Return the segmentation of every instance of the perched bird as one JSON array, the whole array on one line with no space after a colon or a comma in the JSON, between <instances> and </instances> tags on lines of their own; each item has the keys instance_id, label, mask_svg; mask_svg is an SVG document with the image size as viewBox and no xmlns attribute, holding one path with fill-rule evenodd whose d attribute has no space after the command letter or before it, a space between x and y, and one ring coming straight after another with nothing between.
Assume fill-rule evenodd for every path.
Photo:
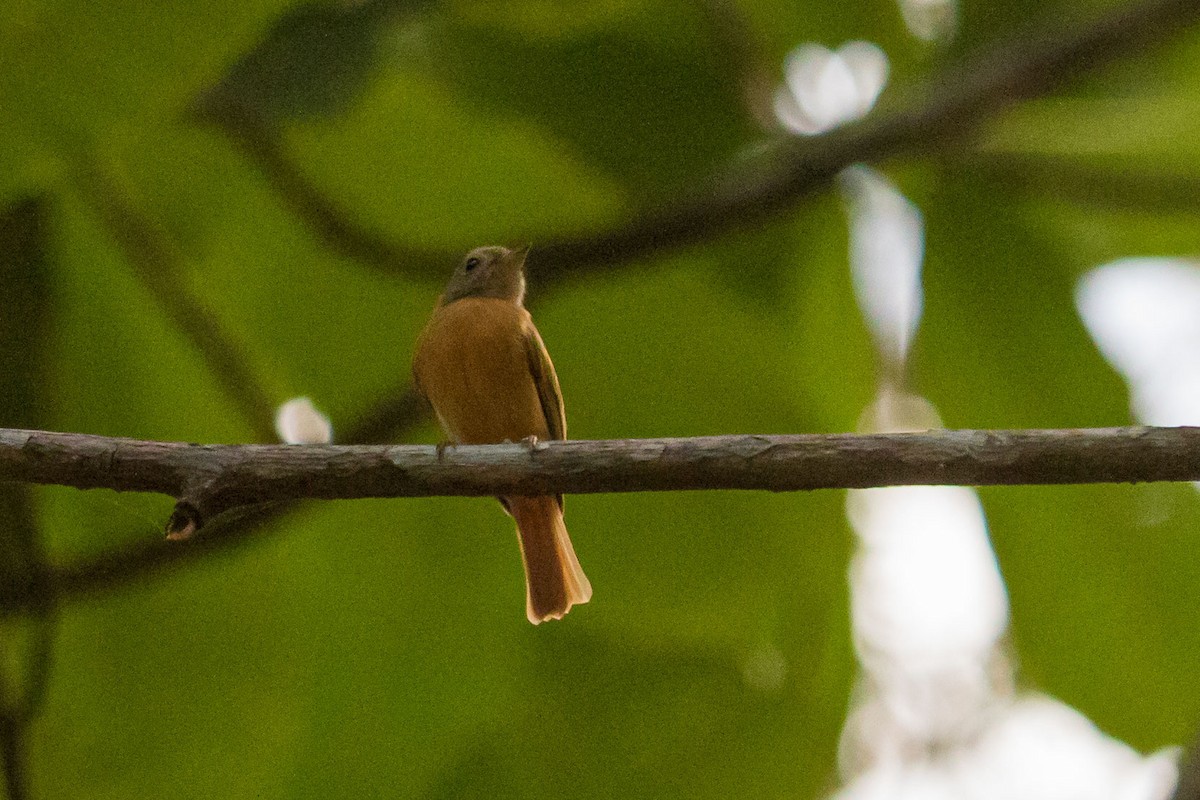
<instances>
[{"instance_id":1,"label":"perched bird","mask_svg":"<svg viewBox=\"0 0 1200 800\"><path fill-rule=\"evenodd\" d=\"M470 251L456 269L417 342L412 366L417 389L431 404L450 443L474 444L566 439L566 420L557 375L539 333L523 303L525 292L524 264L529 246L514 250L490 245ZM532 623L561 618L575 604L588 602L593 590L578 562L563 520L563 498L559 496L510 496L498 498L516 522L527 582L527 616Z\"/></svg>"}]
</instances>

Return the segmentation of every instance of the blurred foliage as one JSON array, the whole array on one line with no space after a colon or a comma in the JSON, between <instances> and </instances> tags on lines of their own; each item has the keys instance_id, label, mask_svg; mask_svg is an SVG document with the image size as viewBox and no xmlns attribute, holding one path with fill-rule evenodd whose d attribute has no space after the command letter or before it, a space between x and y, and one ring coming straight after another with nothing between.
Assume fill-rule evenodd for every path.
<instances>
[{"instance_id":1,"label":"blurred foliage","mask_svg":"<svg viewBox=\"0 0 1200 800\"><path fill-rule=\"evenodd\" d=\"M0 320L0 424L187 441L247 441L263 413L228 398L194 343L171 323L104 222L84 172L94 170L178 250L182 283L208 308L276 401L307 393L343 428L407 379L412 344L440 288L423 268L387 275L337 255L220 129L255 119L330 203L400 245L445 250L532 237L530 294L564 388L573 438L851 430L876 389L873 355L850 288L843 216L835 195L814 198L765 228L548 286L537 280L536 242L600 229L691 190L768 139L744 103L747 60L728 56L717 1L559 0L328 3L232 2L158 4L6 0L0 6L0 244L3 316ZM35 797L815 797L834 785L836 742L853 678L845 581L850 545L840 494L708 493L573 497L567 520L597 595L561 623L528 626L512 525L491 502L451 499L310 505L239 547L62 610L48 696L31 730L29 771ZM1200 37L1192 36L1051 98L1027 104L945 158L896 166L894 176L927 218L926 315L916 346L914 381L954 427L1056 427L1128 423L1123 387L1094 350L1073 311L1073 281L1098 261L1130 254L1195 253L1197 206L1167 214L1137 205L1156 189L1075 197L1002 168L1005 159L1057 157L1056 167L1200 180L1194 65ZM1200 714L1200 687L1189 678L1200 652L1200 570L1192 556L1200 507L1189 487L1000 488L984 493L998 555L1013 599L1015 646L1026 682L1075 704L1108 731L1144 749L1187 739ZM893 82L914 83L1020 22L1096 6L1011 0L963 7L961 38L951 49L919 44L905 32L892 0L730 3L769 82L796 43L872 39L892 56ZM6 494L0 532L29 538L35 525L57 563L158 536L169 499L43 489ZM775 682L745 677L764 654L786 666ZM437 440L429 424L409 432L413 441Z\"/></svg>"}]
</instances>

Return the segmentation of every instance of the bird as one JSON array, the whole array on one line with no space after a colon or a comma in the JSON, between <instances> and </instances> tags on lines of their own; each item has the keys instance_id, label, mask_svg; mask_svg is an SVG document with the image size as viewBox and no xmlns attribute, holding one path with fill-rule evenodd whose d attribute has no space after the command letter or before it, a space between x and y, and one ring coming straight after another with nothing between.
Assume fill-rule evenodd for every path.
<instances>
[{"instance_id":1,"label":"bird","mask_svg":"<svg viewBox=\"0 0 1200 800\"><path fill-rule=\"evenodd\" d=\"M524 304L526 246L513 249L488 245L471 250L458 264L414 347L413 374L416 390L430 403L449 444L475 444L566 439L566 418L559 381L541 336ZM516 523L526 580L526 614L532 624L563 617L574 605L590 601L592 586L581 568L564 523L562 495L548 496L506 496L497 498Z\"/></svg>"}]
</instances>

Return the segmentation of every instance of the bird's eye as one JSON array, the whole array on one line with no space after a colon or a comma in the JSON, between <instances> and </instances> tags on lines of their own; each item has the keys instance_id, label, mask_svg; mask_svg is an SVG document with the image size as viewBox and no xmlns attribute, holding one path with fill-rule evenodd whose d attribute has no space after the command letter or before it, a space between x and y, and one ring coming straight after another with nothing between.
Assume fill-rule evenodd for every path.
<instances>
[{"instance_id":1,"label":"bird's eye","mask_svg":"<svg viewBox=\"0 0 1200 800\"><path fill-rule=\"evenodd\" d=\"M471 271L475 269L480 263L480 259L473 257L468 259L465 263L465 268L467 271Z\"/></svg>"}]
</instances>

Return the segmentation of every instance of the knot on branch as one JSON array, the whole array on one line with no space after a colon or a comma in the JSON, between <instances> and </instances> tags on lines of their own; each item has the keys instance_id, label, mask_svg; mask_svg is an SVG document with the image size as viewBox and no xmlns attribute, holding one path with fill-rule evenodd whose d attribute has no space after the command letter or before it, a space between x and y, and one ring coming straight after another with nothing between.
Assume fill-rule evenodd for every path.
<instances>
[{"instance_id":1,"label":"knot on branch","mask_svg":"<svg viewBox=\"0 0 1200 800\"><path fill-rule=\"evenodd\" d=\"M189 539L210 520L228 507L227 503L220 502L220 475L202 480L195 479L186 483L177 497L176 504L165 526L166 538L171 541L183 541Z\"/></svg>"},{"instance_id":2,"label":"knot on branch","mask_svg":"<svg viewBox=\"0 0 1200 800\"><path fill-rule=\"evenodd\" d=\"M190 502L185 500L178 500L165 526L166 539L173 541L182 541L191 538L203 524L203 519L198 508Z\"/></svg>"}]
</instances>

